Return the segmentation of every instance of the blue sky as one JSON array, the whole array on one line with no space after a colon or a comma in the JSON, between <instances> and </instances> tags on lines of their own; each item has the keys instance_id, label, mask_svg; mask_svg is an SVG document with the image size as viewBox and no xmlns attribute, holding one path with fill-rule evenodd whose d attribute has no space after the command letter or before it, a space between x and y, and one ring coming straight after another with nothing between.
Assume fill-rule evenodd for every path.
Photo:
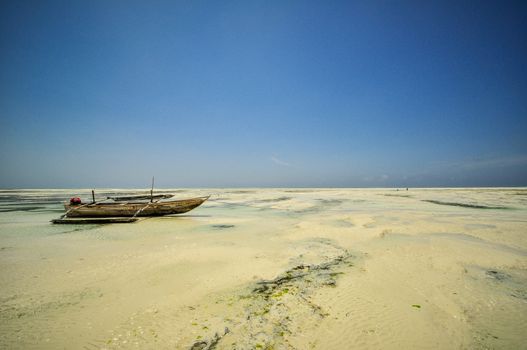
<instances>
[{"instance_id":1,"label":"blue sky","mask_svg":"<svg viewBox=\"0 0 527 350\"><path fill-rule=\"evenodd\" d=\"M0 187L147 187L153 174L159 187L305 187L527 186L527 6L521 2L503 1L88 1L3 1L0 6Z\"/></svg>"}]
</instances>

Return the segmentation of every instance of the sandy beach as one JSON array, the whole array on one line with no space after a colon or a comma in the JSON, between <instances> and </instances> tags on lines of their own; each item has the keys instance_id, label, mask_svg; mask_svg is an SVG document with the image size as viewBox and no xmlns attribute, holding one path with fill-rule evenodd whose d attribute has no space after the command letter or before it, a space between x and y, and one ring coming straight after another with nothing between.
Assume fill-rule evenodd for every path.
<instances>
[{"instance_id":1,"label":"sandy beach","mask_svg":"<svg viewBox=\"0 0 527 350\"><path fill-rule=\"evenodd\" d=\"M64 213L60 201L74 195L89 198L89 190L0 190L0 349L382 349L525 349L527 322L527 189L474 189L236 189L178 190L176 198L211 194L211 198L200 207L179 217L149 218L133 224L94 225L53 225L48 222ZM127 191L108 190L102 195Z\"/></svg>"}]
</instances>

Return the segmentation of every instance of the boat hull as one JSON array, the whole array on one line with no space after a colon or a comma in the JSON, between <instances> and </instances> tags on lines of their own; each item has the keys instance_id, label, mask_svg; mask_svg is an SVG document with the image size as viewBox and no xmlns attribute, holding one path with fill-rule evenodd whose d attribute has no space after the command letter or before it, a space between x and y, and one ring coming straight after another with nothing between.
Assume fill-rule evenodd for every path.
<instances>
[{"instance_id":1,"label":"boat hull","mask_svg":"<svg viewBox=\"0 0 527 350\"><path fill-rule=\"evenodd\" d=\"M152 203L136 202L138 203L101 203L89 204L84 206L78 205L70 205L69 203L63 204L67 212L67 217L131 217L135 215L139 217L161 216L185 213L199 206L209 198L207 197L198 197L189 199Z\"/></svg>"}]
</instances>

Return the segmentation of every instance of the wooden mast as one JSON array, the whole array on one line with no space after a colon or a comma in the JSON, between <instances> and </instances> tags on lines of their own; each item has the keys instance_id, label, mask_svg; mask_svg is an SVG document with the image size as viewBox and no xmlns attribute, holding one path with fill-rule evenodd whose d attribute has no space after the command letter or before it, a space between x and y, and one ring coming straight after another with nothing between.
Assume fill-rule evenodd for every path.
<instances>
[{"instance_id":1,"label":"wooden mast","mask_svg":"<svg viewBox=\"0 0 527 350\"><path fill-rule=\"evenodd\" d=\"M152 181L151 194L150 202L152 203L153 201L153 195L154 181L154 177L152 177Z\"/></svg>"}]
</instances>

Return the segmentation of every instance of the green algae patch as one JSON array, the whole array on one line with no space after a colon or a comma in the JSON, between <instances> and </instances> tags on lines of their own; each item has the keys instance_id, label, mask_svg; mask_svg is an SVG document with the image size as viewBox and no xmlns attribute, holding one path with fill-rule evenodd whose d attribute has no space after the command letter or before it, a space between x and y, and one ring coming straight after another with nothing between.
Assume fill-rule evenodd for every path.
<instances>
[{"instance_id":1,"label":"green algae patch","mask_svg":"<svg viewBox=\"0 0 527 350\"><path fill-rule=\"evenodd\" d=\"M440 205L462 207L476 209L513 209L508 207L502 206L491 206L476 204L461 203L455 202L448 202L436 200L423 200L421 201Z\"/></svg>"},{"instance_id":2,"label":"green algae patch","mask_svg":"<svg viewBox=\"0 0 527 350\"><path fill-rule=\"evenodd\" d=\"M271 297L276 298L280 298L286 294L290 293L288 288L285 288L281 290L280 291L275 293L271 295Z\"/></svg>"}]
</instances>

